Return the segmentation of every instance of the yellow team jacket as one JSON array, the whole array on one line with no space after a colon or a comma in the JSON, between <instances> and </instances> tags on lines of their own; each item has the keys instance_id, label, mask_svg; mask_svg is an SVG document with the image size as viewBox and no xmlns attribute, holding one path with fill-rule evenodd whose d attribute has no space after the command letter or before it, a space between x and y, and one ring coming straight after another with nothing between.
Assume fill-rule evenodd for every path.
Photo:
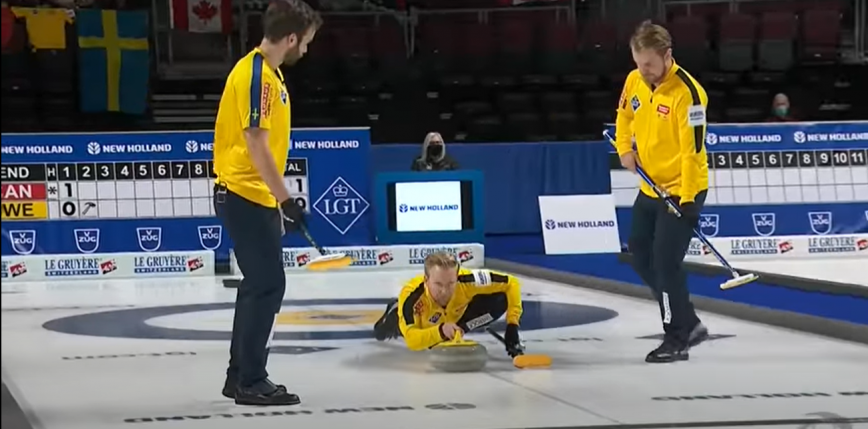
<instances>
[{"instance_id":1,"label":"yellow team jacket","mask_svg":"<svg viewBox=\"0 0 868 429\"><path fill-rule=\"evenodd\" d=\"M458 282L453 297L445 309L439 306L427 292L424 283L424 275L416 276L405 284L398 297L399 328L409 349L414 350L425 350L444 341L440 333L439 326L444 323L458 323L472 298L478 295L505 292L507 297L507 306L506 319L508 324L518 324L522 313L521 291L518 280L513 276L487 270L472 270L461 268L458 274Z\"/></svg>"},{"instance_id":2,"label":"yellow team jacket","mask_svg":"<svg viewBox=\"0 0 868 429\"><path fill-rule=\"evenodd\" d=\"M707 94L700 84L682 68L674 64L660 85L653 89L646 83L637 69L630 73L626 80L617 110L616 131L616 146L619 157L632 149L632 137L635 137L636 149L641 166L655 183L672 195L679 196L682 202L693 202L697 193L708 189L708 162L705 147ZM652 188L643 182L640 189L647 195L656 198Z\"/></svg>"},{"instance_id":3,"label":"yellow team jacket","mask_svg":"<svg viewBox=\"0 0 868 429\"><path fill-rule=\"evenodd\" d=\"M215 126L214 145L214 168L217 183L225 185L229 190L250 201L269 208L277 207L277 202L250 159L244 132L247 128L259 128L268 131L268 145L272 153L278 172L284 173L288 158L291 124L290 120L291 106L281 69L272 69L257 47L237 62L229 75L220 100Z\"/></svg>"}]
</instances>

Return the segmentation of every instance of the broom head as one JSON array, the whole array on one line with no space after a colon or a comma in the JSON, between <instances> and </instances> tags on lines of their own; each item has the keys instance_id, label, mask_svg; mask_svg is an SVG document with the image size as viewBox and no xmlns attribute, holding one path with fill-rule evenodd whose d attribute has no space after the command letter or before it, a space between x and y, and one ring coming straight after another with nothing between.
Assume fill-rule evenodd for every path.
<instances>
[{"instance_id":1,"label":"broom head","mask_svg":"<svg viewBox=\"0 0 868 429\"><path fill-rule=\"evenodd\" d=\"M352 257L342 253L337 253L333 254L323 255L312 259L307 265L307 269L315 271L324 271L344 268L352 264L353 260Z\"/></svg>"},{"instance_id":2,"label":"broom head","mask_svg":"<svg viewBox=\"0 0 868 429\"><path fill-rule=\"evenodd\" d=\"M530 368L550 367L552 363L551 357L547 355L537 354L523 354L513 358L513 362L514 366L521 369Z\"/></svg>"},{"instance_id":3,"label":"broom head","mask_svg":"<svg viewBox=\"0 0 868 429\"><path fill-rule=\"evenodd\" d=\"M759 277L758 275L751 273L749 274L741 275L733 278L725 282L720 285L720 289L725 290L735 288L757 280Z\"/></svg>"}]
</instances>

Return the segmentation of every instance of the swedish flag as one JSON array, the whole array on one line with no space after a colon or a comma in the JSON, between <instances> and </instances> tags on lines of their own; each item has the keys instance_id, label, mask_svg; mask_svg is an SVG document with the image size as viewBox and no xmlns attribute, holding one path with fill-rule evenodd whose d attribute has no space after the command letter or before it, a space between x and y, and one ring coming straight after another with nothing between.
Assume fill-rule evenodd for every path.
<instances>
[{"instance_id":1,"label":"swedish flag","mask_svg":"<svg viewBox=\"0 0 868 429\"><path fill-rule=\"evenodd\" d=\"M148 40L149 28L149 17L147 12L86 9L79 9L76 13L80 54L80 91L81 109L85 112L103 112L107 111L140 114L144 113L147 105L150 61Z\"/></svg>"}]
</instances>

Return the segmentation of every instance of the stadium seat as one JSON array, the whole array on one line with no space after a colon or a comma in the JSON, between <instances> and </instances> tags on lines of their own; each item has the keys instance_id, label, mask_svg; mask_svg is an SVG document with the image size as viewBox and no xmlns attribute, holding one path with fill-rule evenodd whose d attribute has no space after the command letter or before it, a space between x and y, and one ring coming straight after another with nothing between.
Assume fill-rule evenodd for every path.
<instances>
[{"instance_id":1,"label":"stadium seat","mask_svg":"<svg viewBox=\"0 0 868 429\"><path fill-rule=\"evenodd\" d=\"M756 38L756 29L757 23L756 18L750 15L737 13L733 13L720 16L720 37L719 68L724 71L739 72L751 71L754 67L754 49Z\"/></svg>"},{"instance_id":2,"label":"stadium seat","mask_svg":"<svg viewBox=\"0 0 868 429\"><path fill-rule=\"evenodd\" d=\"M532 95L528 93L510 92L505 92L500 94L498 102L498 110L503 114L512 114L533 112L537 110Z\"/></svg>"},{"instance_id":3,"label":"stadium seat","mask_svg":"<svg viewBox=\"0 0 868 429\"><path fill-rule=\"evenodd\" d=\"M840 12L836 9L815 9L805 11L803 18L803 24L802 29L804 41L804 49L802 53L803 58L815 62L823 62L836 61L838 58L838 48L841 35L841 19Z\"/></svg>"},{"instance_id":4,"label":"stadium seat","mask_svg":"<svg viewBox=\"0 0 868 429\"><path fill-rule=\"evenodd\" d=\"M467 142L493 142L510 140L504 131L502 119L496 115L485 115L476 118L470 121L467 127Z\"/></svg>"},{"instance_id":5,"label":"stadium seat","mask_svg":"<svg viewBox=\"0 0 868 429\"><path fill-rule=\"evenodd\" d=\"M544 132L544 124L542 118L538 113L527 112L515 113L507 115L506 126L506 141L513 142L532 141L532 136L541 136Z\"/></svg>"},{"instance_id":6,"label":"stadium seat","mask_svg":"<svg viewBox=\"0 0 868 429\"><path fill-rule=\"evenodd\" d=\"M458 45L458 50L460 57L457 65L454 69L476 75L480 74L489 68L495 58L495 35L494 28L490 25L486 23L474 22L468 22L461 26L457 26L450 31L459 32L460 42Z\"/></svg>"},{"instance_id":7,"label":"stadium seat","mask_svg":"<svg viewBox=\"0 0 868 429\"><path fill-rule=\"evenodd\" d=\"M573 92L557 91L544 93L540 98L541 110L546 113L561 112L574 112L577 110L575 96Z\"/></svg>"},{"instance_id":8,"label":"stadium seat","mask_svg":"<svg viewBox=\"0 0 868 429\"><path fill-rule=\"evenodd\" d=\"M769 12L762 15L761 20L758 48L758 63L760 70L775 71L785 71L793 66L795 42L797 35L797 20L795 14L788 12Z\"/></svg>"},{"instance_id":9,"label":"stadium seat","mask_svg":"<svg viewBox=\"0 0 868 429\"><path fill-rule=\"evenodd\" d=\"M556 136L560 140L567 140L579 133L579 118L576 112L554 112L548 114L548 129L550 133Z\"/></svg>"},{"instance_id":10,"label":"stadium seat","mask_svg":"<svg viewBox=\"0 0 868 429\"><path fill-rule=\"evenodd\" d=\"M517 15L501 21L498 27L498 69L509 74L525 74L533 71L533 53L535 44L533 20L527 19L522 15Z\"/></svg>"},{"instance_id":11,"label":"stadium seat","mask_svg":"<svg viewBox=\"0 0 868 429\"><path fill-rule=\"evenodd\" d=\"M541 72L549 74L559 75L572 73L576 71L579 65L576 47L576 33L575 27L567 23L558 23L543 28L543 43L541 59Z\"/></svg>"},{"instance_id":12,"label":"stadium seat","mask_svg":"<svg viewBox=\"0 0 868 429\"><path fill-rule=\"evenodd\" d=\"M710 44L708 40L708 31L707 24L702 16L677 16L668 26L674 41L673 54L679 64L683 66L692 73L701 73L708 69L711 63L709 54L710 50Z\"/></svg>"},{"instance_id":13,"label":"stadium seat","mask_svg":"<svg viewBox=\"0 0 868 429\"><path fill-rule=\"evenodd\" d=\"M368 28L343 28L332 32L335 44L336 52L340 59L340 65L343 78L349 80L358 79L368 75L371 70L370 32Z\"/></svg>"},{"instance_id":14,"label":"stadium seat","mask_svg":"<svg viewBox=\"0 0 868 429\"><path fill-rule=\"evenodd\" d=\"M615 69L616 59L619 54L619 47L617 43L617 28L614 23L601 20L595 20L586 23L580 27L580 36L578 45L579 53L579 70L599 75L610 75Z\"/></svg>"},{"instance_id":15,"label":"stadium seat","mask_svg":"<svg viewBox=\"0 0 868 429\"><path fill-rule=\"evenodd\" d=\"M343 96L338 98L336 105L336 115L340 123L346 126L369 126L368 116L371 109L368 104L368 100L364 97L352 96Z\"/></svg>"}]
</instances>

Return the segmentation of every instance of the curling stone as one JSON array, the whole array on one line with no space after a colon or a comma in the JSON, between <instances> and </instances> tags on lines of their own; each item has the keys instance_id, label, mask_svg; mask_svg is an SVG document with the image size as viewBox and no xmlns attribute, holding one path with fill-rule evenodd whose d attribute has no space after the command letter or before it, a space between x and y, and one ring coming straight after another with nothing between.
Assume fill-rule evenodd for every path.
<instances>
[{"instance_id":1,"label":"curling stone","mask_svg":"<svg viewBox=\"0 0 868 429\"><path fill-rule=\"evenodd\" d=\"M483 345L474 341L464 340L459 333L452 341L446 342L434 347L430 351L430 360L432 367L440 371L447 372L473 372L482 370L486 365L488 358L488 354L486 349Z\"/></svg>"}]
</instances>

